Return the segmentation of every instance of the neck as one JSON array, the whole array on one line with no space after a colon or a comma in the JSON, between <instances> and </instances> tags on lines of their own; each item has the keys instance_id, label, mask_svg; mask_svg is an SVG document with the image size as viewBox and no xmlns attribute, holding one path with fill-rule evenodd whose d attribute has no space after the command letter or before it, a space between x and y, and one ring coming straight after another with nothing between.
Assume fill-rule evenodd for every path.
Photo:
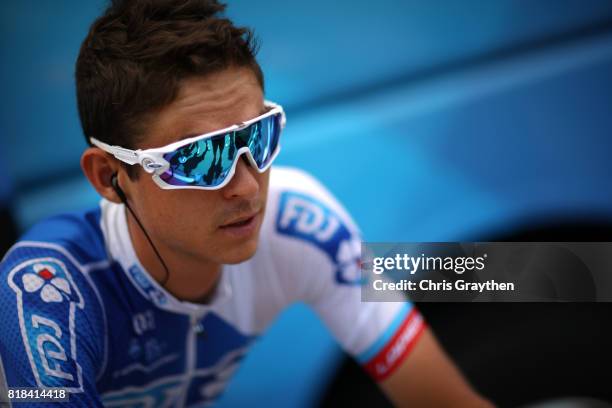
<instances>
[{"instance_id":1,"label":"neck","mask_svg":"<svg viewBox=\"0 0 612 408\"><path fill-rule=\"evenodd\" d=\"M130 238L136 254L141 264L146 270L160 285L165 281L164 288L179 300L188 301L196 303L208 303L214 294L221 272L221 264L203 261L185 253L179 253L168 247L158 240L151 238L159 254L168 268L168 275L162 263L148 241L144 233L128 209L126 208L126 217Z\"/></svg>"}]
</instances>

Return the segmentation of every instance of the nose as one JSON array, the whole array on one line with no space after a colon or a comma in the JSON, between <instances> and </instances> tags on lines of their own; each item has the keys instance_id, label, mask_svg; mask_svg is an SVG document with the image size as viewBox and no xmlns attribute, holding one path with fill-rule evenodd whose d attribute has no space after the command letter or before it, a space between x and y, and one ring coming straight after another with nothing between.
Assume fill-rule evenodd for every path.
<instances>
[{"instance_id":1,"label":"nose","mask_svg":"<svg viewBox=\"0 0 612 408\"><path fill-rule=\"evenodd\" d=\"M259 174L255 168L251 166L246 156L242 155L236 164L235 173L230 181L222 190L222 194L226 199L241 198L251 199L259 192L259 178L257 177Z\"/></svg>"}]
</instances>

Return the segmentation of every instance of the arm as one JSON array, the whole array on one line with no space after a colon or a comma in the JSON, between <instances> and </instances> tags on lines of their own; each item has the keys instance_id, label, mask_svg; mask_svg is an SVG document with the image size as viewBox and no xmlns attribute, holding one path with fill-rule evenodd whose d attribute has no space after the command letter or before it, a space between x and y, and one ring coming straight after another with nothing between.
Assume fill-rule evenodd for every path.
<instances>
[{"instance_id":1,"label":"arm","mask_svg":"<svg viewBox=\"0 0 612 408\"><path fill-rule=\"evenodd\" d=\"M345 350L354 357L379 384L393 402L399 406L456 406L462 402L467 406L489 406L468 385L437 344L424 323L421 314L399 294L395 302L361 302L361 277L359 266L361 237L357 227L346 211L328 191L306 174L293 173L291 186L301 186L298 192L288 188L279 197L279 209L276 224L276 248L283 248L283 256L277 269L284 272L277 277L288 300L299 299L312 306Z\"/></svg>"},{"instance_id":2,"label":"arm","mask_svg":"<svg viewBox=\"0 0 612 408\"><path fill-rule=\"evenodd\" d=\"M63 254L46 248L21 246L13 249L0 265L0 319L2 326L0 333L0 351L6 384L9 388L26 387L40 388L49 387L64 387L69 393L70 406L83 407L102 406L96 391L95 379L101 360L103 328L97 307L83 281L80 268ZM32 407L56 406L56 403L32 403Z\"/></svg>"},{"instance_id":3,"label":"arm","mask_svg":"<svg viewBox=\"0 0 612 408\"><path fill-rule=\"evenodd\" d=\"M393 373L379 384L382 389L395 406L400 407L476 407L494 407L491 403L479 396L470 386L442 349L429 329L425 329L412 350Z\"/></svg>"}]
</instances>

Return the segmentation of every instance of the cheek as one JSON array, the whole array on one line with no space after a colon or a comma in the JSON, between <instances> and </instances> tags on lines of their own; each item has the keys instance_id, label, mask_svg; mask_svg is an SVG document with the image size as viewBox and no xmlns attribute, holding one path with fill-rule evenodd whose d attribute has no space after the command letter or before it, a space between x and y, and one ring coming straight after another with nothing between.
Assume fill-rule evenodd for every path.
<instances>
[{"instance_id":1,"label":"cheek","mask_svg":"<svg viewBox=\"0 0 612 408\"><path fill-rule=\"evenodd\" d=\"M206 234L213 229L216 221L216 215L214 201L214 197L204 197L203 191L191 190L162 190L155 185L145 187L143 192L142 211L147 214L147 222L151 227L154 234L161 238L167 237L178 241L183 237Z\"/></svg>"},{"instance_id":2,"label":"cheek","mask_svg":"<svg viewBox=\"0 0 612 408\"><path fill-rule=\"evenodd\" d=\"M172 229L180 229L184 232L197 232L201 233L211 230L216 221L216 215L214 201L208 197L202 197L201 192L185 190L186 191L172 191L165 204L164 213L173 224Z\"/></svg>"},{"instance_id":3,"label":"cheek","mask_svg":"<svg viewBox=\"0 0 612 408\"><path fill-rule=\"evenodd\" d=\"M264 205L267 198L268 187L269 185L270 173L271 169L268 169L265 173L261 174L259 174L259 182L260 192L263 196L264 202Z\"/></svg>"}]
</instances>

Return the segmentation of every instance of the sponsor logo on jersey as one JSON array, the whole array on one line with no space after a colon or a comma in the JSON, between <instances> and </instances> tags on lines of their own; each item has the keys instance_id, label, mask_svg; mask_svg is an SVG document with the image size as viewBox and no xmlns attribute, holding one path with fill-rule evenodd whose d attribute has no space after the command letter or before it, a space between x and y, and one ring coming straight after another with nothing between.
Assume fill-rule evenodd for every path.
<instances>
[{"instance_id":1,"label":"sponsor logo on jersey","mask_svg":"<svg viewBox=\"0 0 612 408\"><path fill-rule=\"evenodd\" d=\"M161 306L167 303L167 299L166 295L153 284L150 279L137 265L133 265L133 266L129 268L128 272L133 281L144 296L152 300L157 306Z\"/></svg>"},{"instance_id":2,"label":"sponsor logo on jersey","mask_svg":"<svg viewBox=\"0 0 612 408\"><path fill-rule=\"evenodd\" d=\"M147 310L141 313L137 313L132 316L132 323L134 331L139 335L141 335L146 332L154 330L156 326L154 314L152 310Z\"/></svg>"},{"instance_id":3,"label":"sponsor logo on jersey","mask_svg":"<svg viewBox=\"0 0 612 408\"><path fill-rule=\"evenodd\" d=\"M64 263L55 258L40 258L24 262L10 271L8 277L8 283L17 296L17 308L21 333L34 376L39 387L64 387L73 392L82 392L81 368L77 361L75 322L76 308L83 309L84 301Z\"/></svg>"},{"instance_id":4,"label":"sponsor logo on jersey","mask_svg":"<svg viewBox=\"0 0 612 408\"><path fill-rule=\"evenodd\" d=\"M425 324L420 314L416 309L412 309L395 333L391 338L373 358L364 365L365 370L377 381L381 381L385 379L400 366L402 362L410 352L425 328Z\"/></svg>"},{"instance_id":5,"label":"sponsor logo on jersey","mask_svg":"<svg viewBox=\"0 0 612 408\"><path fill-rule=\"evenodd\" d=\"M363 284L360 273L360 242L358 234L352 233L342 221L339 216L321 202L308 196L294 192L284 192L280 198L280 208L276 222L276 228L279 233L304 240L314 245L325 253L336 267L335 278L339 284Z\"/></svg>"}]
</instances>

